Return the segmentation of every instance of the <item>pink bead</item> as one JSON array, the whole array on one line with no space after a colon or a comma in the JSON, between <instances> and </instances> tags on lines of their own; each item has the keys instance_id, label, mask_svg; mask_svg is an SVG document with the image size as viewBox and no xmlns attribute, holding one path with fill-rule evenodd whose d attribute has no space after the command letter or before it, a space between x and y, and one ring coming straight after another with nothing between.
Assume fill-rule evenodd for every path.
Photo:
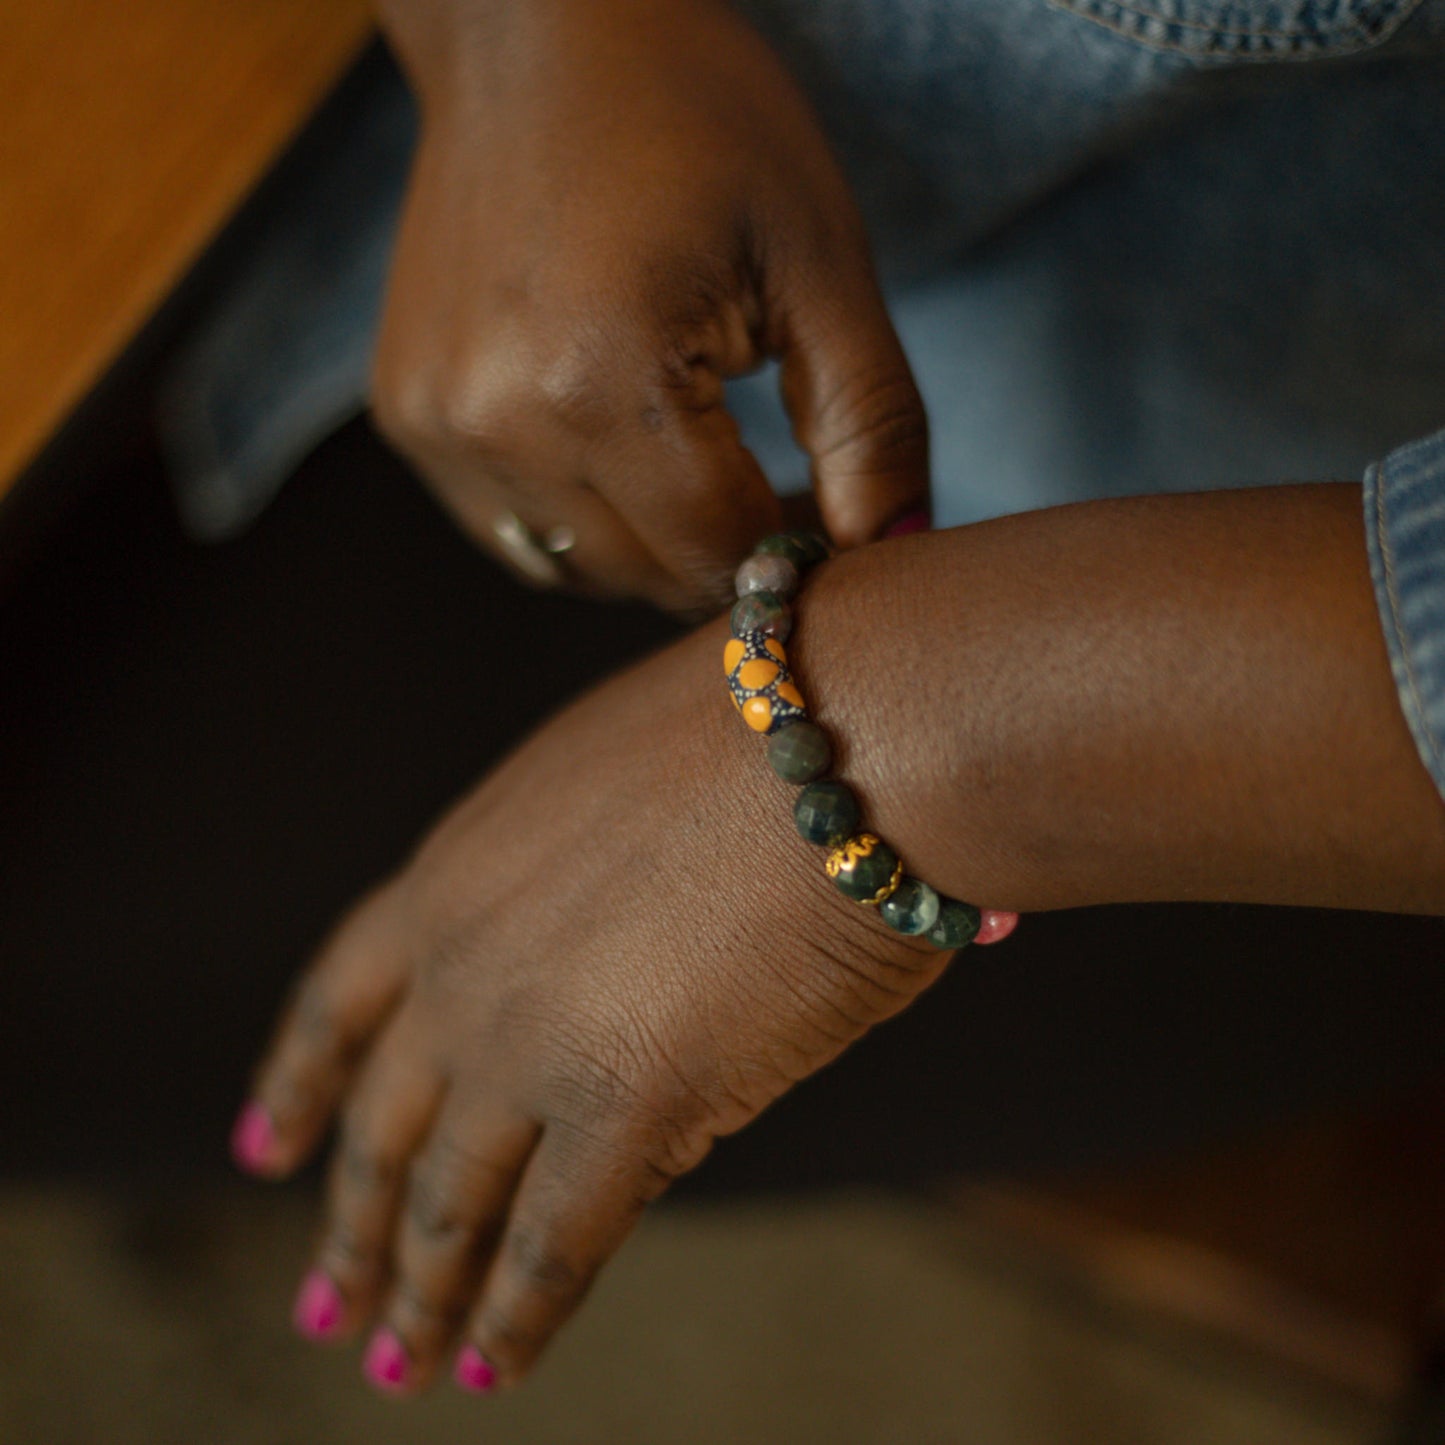
<instances>
[{"instance_id":1,"label":"pink bead","mask_svg":"<svg viewBox=\"0 0 1445 1445\"><path fill-rule=\"evenodd\" d=\"M885 540L931 529L932 525L931 517L926 509L919 508L895 520L883 533Z\"/></svg>"},{"instance_id":2,"label":"pink bead","mask_svg":"<svg viewBox=\"0 0 1445 1445\"><path fill-rule=\"evenodd\" d=\"M982 946L999 942L1008 937L1015 929L1019 921L1019 915L1015 912L999 910L983 910L981 914L981 922L979 931L974 940L975 946Z\"/></svg>"}]
</instances>

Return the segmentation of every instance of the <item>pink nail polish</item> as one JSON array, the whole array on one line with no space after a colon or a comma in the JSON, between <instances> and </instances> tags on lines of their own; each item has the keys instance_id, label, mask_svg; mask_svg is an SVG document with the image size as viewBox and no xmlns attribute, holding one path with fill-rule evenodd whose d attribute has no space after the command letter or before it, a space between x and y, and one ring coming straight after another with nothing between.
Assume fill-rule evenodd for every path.
<instances>
[{"instance_id":1,"label":"pink nail polish","mask_svg":"<svg viewBox=\"0 0 1445 1445\"><path fill-rule=\"evenodd\" d=\"M230 1149L233 1160L242 1169L251 1173L264 1173L275 1142L274 1128L269 1116L262 1106L255 1102L249 1102L243 1108L237 1118L230 1137Z\"/></svg>"},{"instance_id":2,"label":"pink nail polish","mask_svg":"<svg viewBox=\"0 0 1445 1445\"><path fill-rule=\"evenodd\" d=\"M455 1383L472 1393L483 1394L491 1392L497 1383L497 1372L475 1346L468 1344L458 1355L453 1372Z\"/></svg>"},{"instance_id":3,"label":"pink nail polish","mask_svg":"<svg viewBox=\"0 0 1445 1445\"><path fill-rule=\"evenodd\" d=\"M982 910L980 930L973 941L976 946L983 946L999 942L1008 937L1018 925L1019 915L1015 912L999 910Z\"/></svg>"},{"instance_id":4,"label":"pink nail polish","mask_svg":"<svg viewBox=\"0 0 1445 1445\"><path fill-rule=\"evenodd\" d=\"M885 540L931 529L932 523L929 512L923 508L919 508L895 520L883 533Z\"/></svg>"},{"instance_id":5,"label":"pink nail polish","mask_svg":"<svg viewBox=\"0 0 1445 1445\"><path fill-rule=\"evenodd\" d=\"M305 1276L295 1301L292 1318L295 1329L306 1338L316 1341L323 1341L334 1335L342 1324L344 1309L342 1299L332 1280L322 1270L312 1270Z\"/></svg>"},{"instance_id":6,"label":"pink nail polish","mask_svg":"<svg viewBox=\"0 0 1445 1445\"><path fill-rule=\"evenodd\" d=\"M410 1366L405 1350L398 1336L389 1328L383 1327L373 1335L366 1351L363 1363L364 1372L373 1385L384 1391L395 1392L405 1387Z\"/></svg>"}]
</instances>

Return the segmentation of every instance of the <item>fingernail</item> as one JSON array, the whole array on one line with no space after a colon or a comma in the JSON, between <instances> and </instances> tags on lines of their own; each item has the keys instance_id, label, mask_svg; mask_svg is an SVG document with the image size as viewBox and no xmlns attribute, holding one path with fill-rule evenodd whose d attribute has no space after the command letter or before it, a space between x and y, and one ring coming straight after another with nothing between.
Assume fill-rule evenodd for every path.
<instances>
[{"instance_id":1,"label":"fingernail","mask_svg":"<svg viewBox=\"0 0 1445 1445\"><path fill-rule=\"evenodd\" d=\"M497 1384L497 1372L475 1346L468 1344L458 1355L453 1372L455 1383L473 1393L488 1394Z\"/></svg>"},{"instance_id":2,"label":"fingernail","mask_svg":"<svg viewBox=\"0 0 1445 1445\"><path fill-rule=\"evenodd\" d=\"M385 1391L394 1392L405 1387L409 1370L409 1360L399 1337L389 1328L383 1327L372 1336L366 1351L363 1364L364 1373L373 1385Z\"/></svg>"},{"instance_id":3,"label":"fingernail","mask_svg":"<svg viewBox=\"0 0 1445 1445\"><path fill-rule=\"evenodd\" d=\"M270 1117L261 1105L254 1101L245 1105L238 1116L230 1136L230 1149L233 1160L243 1170L253 1173L260 1173L264 1171L275 1142L274 1130Z\"/></svg>"},{"instance_id":4,"label":"fingernail","mask_svg":"<svg viewBox=\"0 0 1445 1445\"><path fill-rule=\"evenodd\" d=\"M974 940L975 947L996 943L1008 937L1017 927L1019 920L1019 913L1000 910L982 910L980 928Z\"/></svg>"},{"instance_id":5,"label":"fingernail","mask_svg":"<svg viewBox=\"0 0 1445 1445\"><path fill-rule=\"evenodd\" d=\"M895 520L883 533L885 540L931 529L932 523L931 516L926 508L918 508Z\"/></svg>"},{"instance_id":6,"label":"fingernail","mask_svg":"<svg viewBox=\"0 0 1445 1445\"><path fill-rule=\"evenodd\" d=\"M334 1335L343 1321L343 1303L340 1295L331 1279L322 1270L312 1270L306 1275L296 1297L292 1318L295 1329L306 1338L317 1341L325 1340Z\"/></svg>"}]
</instances>

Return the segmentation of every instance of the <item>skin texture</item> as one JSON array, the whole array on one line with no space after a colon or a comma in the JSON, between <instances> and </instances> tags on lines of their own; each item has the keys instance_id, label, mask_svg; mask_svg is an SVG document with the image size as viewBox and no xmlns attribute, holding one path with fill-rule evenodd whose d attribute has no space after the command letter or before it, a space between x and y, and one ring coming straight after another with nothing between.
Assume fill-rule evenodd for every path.
<instances>
[{"instance_id":1,"label":"skin texture","mask_svg":"<svg viewBox=\"0 0 1445 1445\"><path fill-rule=\"evenodd\" d=\"M927 499L926 420L916 387L877 290L865 235L845 182L802 95L764 43L719 0L528 0L524 3L411 0L381 6L383 21L422 101L423 130L389 285L373 385L376 418L465 529L506 562L491 529L497 514L511 510L539 535L562 523L577 533L567 560L571 582L591 591L639 595L677 612L707 615L726 600L729 576L755 539L778 527L778 504L723 404L723 382L778 357L785 402L812 467L815 496L830 535L843 547L867 541Z\"/></svg>"},{"instance_id":2,"label":"skin texture","mask_svg":"<svg viewBox=\"0 0 1445 1445\"><path fill-rule=\"evenodd\" d=\"M714 623L588 695L541 730L444 819L407 866L348 917L300 985L253 1095L269 1127L254 1164L279 1178L313 1152L334 1116L342 1123L316 1265L340 1292L334 1338L380 1319L402 1345L401 1395L423 1387L464 1342L481 1352L506 1387L524 1376L648 1202L778 1096L926 990L948 961L837 895L788 819L792 790L775 778L727 699L720 658L726 630ZM1445 813L1399 714L1365 566L1358 487L1338 485L1088 504L869 547L821 567L804 592L790 655L817 717L840 743L839 770L913 871L953 894L1020 911L1142 898L1227 898L1445 912Z\"/></svg>"}]
</instances>

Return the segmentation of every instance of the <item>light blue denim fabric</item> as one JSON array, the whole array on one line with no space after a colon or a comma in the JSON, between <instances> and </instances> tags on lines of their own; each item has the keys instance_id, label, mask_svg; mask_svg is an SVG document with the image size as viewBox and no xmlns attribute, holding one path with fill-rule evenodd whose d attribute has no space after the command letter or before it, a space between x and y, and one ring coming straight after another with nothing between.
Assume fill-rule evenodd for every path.
<instances>
[{"instance_id":1,"label":"light blue denim fabric","mask_svg":"<svg viewBox=\"0 0 1445 1445\"><path fill-rule=\"evenodd\" d=\"M269 217L245 264L195 333L181 348L161 386L161 434L182 519L193 536L213 541L235 535L255 519L307 453L329 432L364 409L370 361L401 196L415 143L417 123L413 102L387 56L368 54L339 97L344 107L317 146L298 158L300 173L289 178L291 202Z\"/></svg>"},{"instance_id":2,"label":"light blue denim fabric","mask_svg":"<svg viewBox=\"0 0 1445 1445\"><path fill-rule=\"evenodd\" d=\"M1096 496L1320 479L1367 478L1372 566L1402 701L1427 767L1445 793L1445 442L1411 443L1445 425L1445 0L791 0L737 0L807 87L850 175L874 235L891 307L931 412L937 521L943 526ZM413 119L395 74L379 72L366 126L317 184L330 187L322 212L280 217L234 304L183 358L169 414L181 492L197 530L219 534L247 519L321 431L358 407ZM781 490L806 484L806 464L791 444L770 371L729 388L744 433ZM350 243L337 237L336 215L347 214Z\"/></svg>"},{"instance_id":3,"label":"light blue denim fabric","mask_svg":"<svg viewBox=\"0 0 1445 1445\"><path fill-rule=\"evenodd\" d=\"M1364 494L1370 565L1399 697L1421 756L1440 789L1445 794L1445 430L1400 449L1366 471Z\"/></svg>"}]
</instances>

